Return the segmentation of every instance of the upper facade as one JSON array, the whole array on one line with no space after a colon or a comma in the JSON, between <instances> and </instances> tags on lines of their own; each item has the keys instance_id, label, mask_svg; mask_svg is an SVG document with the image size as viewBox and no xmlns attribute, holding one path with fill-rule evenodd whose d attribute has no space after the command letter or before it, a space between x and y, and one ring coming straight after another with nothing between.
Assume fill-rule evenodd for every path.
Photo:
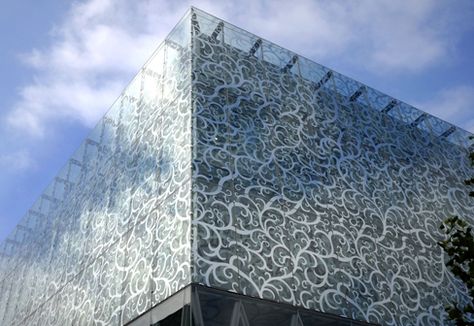
<instances>
[{"instance_id":1,"label":"upper facade","mask_svg":"<svg viewBox=\"0 0 474 326\"><path fill-rule=\"evenodd\" d=\"M0 247L0 325L125 325L178 291L193 283L372 323L387 325L442 325L446 303L467 301L466 290L444 266L444 255L437 243L442 237L438 227L447 216L458 215L467 218L474 208L462 181L474 173L468 162L469 133L192 7L164 41L9 236Z\"/></svg>"}]
</instances>

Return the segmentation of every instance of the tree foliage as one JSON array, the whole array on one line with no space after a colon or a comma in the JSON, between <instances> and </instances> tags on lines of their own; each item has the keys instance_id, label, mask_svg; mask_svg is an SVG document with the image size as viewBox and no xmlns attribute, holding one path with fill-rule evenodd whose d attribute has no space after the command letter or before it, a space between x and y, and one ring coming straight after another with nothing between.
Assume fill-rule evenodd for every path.
<instances>
[{"instance_id":1,"label":"tree foliage","mask_svg":"<svg viewBox=\"0 0 474 326\"><path fill-rule=\"evenodd\" d=\"M446 265L456 277L463 281L467 288L471 299L469 303L464 306L457 304L453 304L446 308L449 317L457 326L474 325L473 319L474 315L474 237L472 228L469 223L457 216L446 219L440 228L447 234L446 240L438 242L449 257ZM465 181L466 186L474 186L474 175L471 179ZM469 156L472 165L474 168L474 150ZM474 191L470 191L469 196L474 197Z\"/></svg>"},{"instance_id":2,"label":"tree foliage","mask_svg":"<svg viewBox=\"0 0 474 326\"><path fill-rule=\"evenodd\" d=\"M446 309L451 320L455 321L457 326L466 325L474 325L474 323L467 321L466 316L469 314L474 314L474 289L474 239L472 229L467 222L457 217L453 217L446 220L440 228L445 231L448 236L446 240L439 243L449 257L446 265L456 277L463 281L467 288L471 297L471 302L465 306L452 305Z\"/></svg>"}]
</instances>

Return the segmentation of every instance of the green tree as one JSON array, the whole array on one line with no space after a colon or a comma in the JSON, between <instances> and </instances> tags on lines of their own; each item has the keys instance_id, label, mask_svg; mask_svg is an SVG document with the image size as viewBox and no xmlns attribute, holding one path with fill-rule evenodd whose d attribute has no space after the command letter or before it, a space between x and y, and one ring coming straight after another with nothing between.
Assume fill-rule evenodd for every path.
<instances>
[{"instance_id":1,"label":"green tree","mask_svg":"<svg viewBox=\"0 0 474 326\"><path fill-rule=\"evenodd\" d=\"M448 255L449 259L446 264L455 276L464 282L468 290L471 300L468 304L462 307L457 304L453 304L446 308L449 317L457 326L474 325L474 322L468 320L468 316L474 317L474 238L472 228L469 223L459 217L455 216L444 221L440 228L444 231L447 236L445 240L438 243ZM471 179L464 181L467 186L474 186L474 175ZM474 168L474 150L469 156L472 165ZM470 191L469 196L474 197L474 191Z\"/></svg>"}]
</instances>

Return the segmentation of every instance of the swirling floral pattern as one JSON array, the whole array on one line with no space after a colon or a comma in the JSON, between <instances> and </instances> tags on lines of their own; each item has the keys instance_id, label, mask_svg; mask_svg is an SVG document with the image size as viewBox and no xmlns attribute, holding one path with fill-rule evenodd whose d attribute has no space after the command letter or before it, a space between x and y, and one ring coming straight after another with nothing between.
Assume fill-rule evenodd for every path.
<instances>
[{"instance_id":1,"label":"swirling floral pattern","mask_svg":"<svg viewBox=\"0 0 474 326\"><path fill-rule=\"evenodd\" d=\"M466 289L445 269L443 251L435 244L442 237L437 226L448 215L466 216L474 207L461 183L472 172L466 158L465 134L460 130L348 78L192 8L155 53L0 248L0 325L124 325L188 284L195 283L375 323L390 325L443 325L443 305L454 300L466 302Z\"/></svg>"},{"instance_id":2,"label":"swirling floral pattern","mask_svg":"<svg viewBox=\"0 0 474 326\"><path fill-rule=\"evenodd\" d=\"M193 167L193 226L195 234L193 248L193 281L209 286L380 324L393 325L426 325L443 324L444 306L453 300L466 301L466 291L445 268L443 252L436 243L442 236L438 230L441 220L452 214L466 216L474 207L463 187L463 180L470 172L466 148L454 145L418 126L409 124L399 114L403 104L397 104L395 112L383 113L376 110L377 101L372 101L363 85L335 73L323 77L328 71L315 64L312 69L322 82L318 84L302 77L301 67L288 51L260 43L260 52L248 50L258 46L258 38L236 32L234 27L225 25L219 37L211 38L203 32L219 25L216 18L198 20L200 31L194 42L193 85L195 128Z\"/></svg>"},{"instance_id":3,"label":"swirling floral pattern","mask_svg":"<svg viewBox=\"0 0 474 326\"><path fill-rule=\"evenodd\" d=\"M187 24L180 24L142 69L24 218L13 234L3 245L0 278L0 325L123 325L190 283L191 148L191 88L189 39L178 38Z\"/></svg>"}]
</instances>

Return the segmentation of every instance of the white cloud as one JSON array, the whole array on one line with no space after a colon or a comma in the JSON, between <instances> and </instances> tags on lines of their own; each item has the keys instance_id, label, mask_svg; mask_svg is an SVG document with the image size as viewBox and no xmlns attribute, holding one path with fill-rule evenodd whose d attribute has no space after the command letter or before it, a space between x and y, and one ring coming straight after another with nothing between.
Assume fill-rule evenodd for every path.
<instances>
[{"instance_id":1,"label":"white cloud","mask_svg":"<svg viewBox=\"0 0 474 326\"><path fill-rule=\"evenodd\" d=\"M36 136L43 136L48 125L66 118L73 120L77 120L87 126L93 126L99 119L107 108L111 105L114 98L119 95L123 87L123 81L114 77L97 85L78 78L65 79L61 78L56 78L45 82L44 84L36 83L23 88L21 95L22 101L17 103L17 105L7 118L8 123L15 128Z\"/></svg>"},{"instance_id":2,"label":"white cloud","mask_svg":"<svg viewBox=\"0 0 474 326\"><path fill-rule=\"evenodd\" d=\"M433 99L424 103L420 103L418 107L440 118L450 122L474 134L474 86L468 86L463 85L441 91L440 93L433 97Z\"/></svg>"},{"instance_id":3,"label":"white cloud","mask_svg":"<svg viewBox=\"0 0 474 326\"><path fill-rule=\"evenodd\" d=\"M89 0L74 3L65 19L53 29L51 44L43 48L33 50L21 58L34 70L35 79L21 90L20 99L7 115L6 123L10 126L32 135L40 136L62 119L76 120L89 128L94 124L119 94L124 86L189 6L190 1L176 2L169 0L146 1L104 0ZM261 0L221 1L201 0L197 6L262 36L315 59L335 58L363 67L372 72L395 73L417 72L430 67L448 58L457 35L452 27L466 9L472 10L472 5L453 6L447 2L432 0L421 0L406 2L387 0L376 1L362 0L357 2L300 0L291 2L281 0L271 1Z\"/></svg>"},{"instance_id":4,"label":"white cloud","mask_svg":"<svg viewBox=\"0 0 474 326\"><path fill-rule=\"evenodd\" d=\"M226 8L229 19L278 43L283 44L298 52L317 59L321 58L336 57L340 60L349 61L373 71L389 72L414 72L429 68L441 60L447 60L458 37L457 31L462 27L462 16L473 12L473 6L461 1L458 6L435 0L421 0L406 2L388 0L374 1L370 0L352 1L314 1L310 0L290 1L255 1L245 11Z\"/></svg>"},{"instance_id":5,"label":"white cloud","mask_svg":"<svg viewBox=\"0 0 474 326\"><path fill-rule=\"evenodd\" d=\"M12 153L6 154L0 154L0 167L2 170L6 170L10 172L22 172L36 167L36 164L27 151L21 150Z\"/></svg>"}]
</instances>

